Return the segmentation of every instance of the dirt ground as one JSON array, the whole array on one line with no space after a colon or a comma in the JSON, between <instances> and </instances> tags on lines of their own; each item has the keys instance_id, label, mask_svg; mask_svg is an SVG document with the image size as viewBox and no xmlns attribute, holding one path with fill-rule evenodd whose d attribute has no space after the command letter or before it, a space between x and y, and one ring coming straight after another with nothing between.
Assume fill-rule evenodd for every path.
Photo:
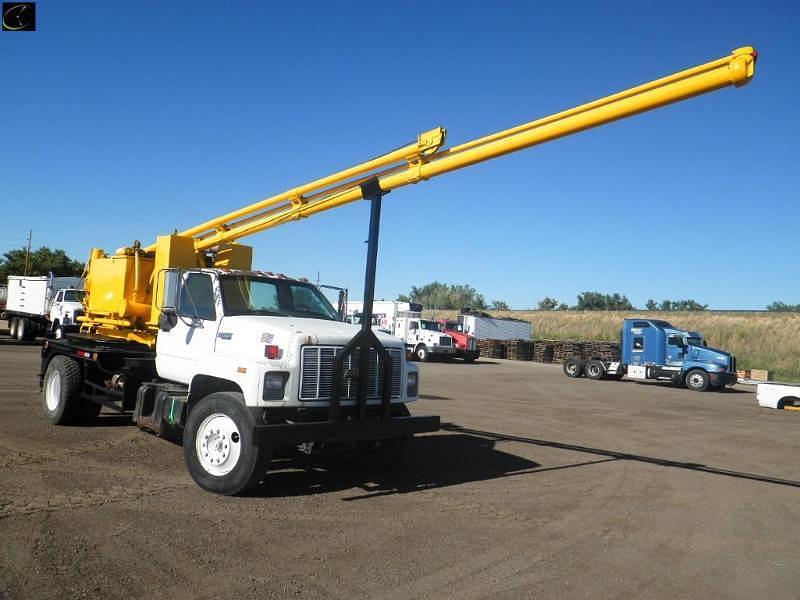
<instances>
[{"instance_id":1,"label":"dirt ground","mask_svg":"<svg viewBox=\"0 0 800 600\"><path fill-rule=\"evenodd\" d=\"M222 498L199 490L185 471L180 447L137 430L126 419L104 414L100 425L89 428L51 427L42 418L37 388L38 346L0 345L0 598L459 598L747 598L800 598L799 515L800 475L796 462L800 414L757 408L752 388L701 394L654 384L570 380L555 366L504 361L422 365L424 399L411 407L414 414L441 414L443 431L418 438L397 471L379 481L358 480L352 474L281 465L250 497Z\"/></svg>"}]
</instances>

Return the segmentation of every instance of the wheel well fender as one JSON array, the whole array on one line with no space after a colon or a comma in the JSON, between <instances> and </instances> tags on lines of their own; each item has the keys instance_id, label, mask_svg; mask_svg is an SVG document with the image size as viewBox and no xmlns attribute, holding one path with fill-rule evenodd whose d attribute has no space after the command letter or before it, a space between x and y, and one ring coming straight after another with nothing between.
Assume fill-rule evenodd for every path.
<instances>
[{"instance_id":1,"label":"wheel well fender","mask_svg":"<svg viewBox=\"0 0 800 600\"><path fill-rule=\"evenodd\" d=\"M189 387L189 393L187 403L187 415L198 401L212 393L219 392L235 392L243 395L243 391L237 383L229 380L208 375L199 374L194 376Z\"/></svg>"}]
</instances>

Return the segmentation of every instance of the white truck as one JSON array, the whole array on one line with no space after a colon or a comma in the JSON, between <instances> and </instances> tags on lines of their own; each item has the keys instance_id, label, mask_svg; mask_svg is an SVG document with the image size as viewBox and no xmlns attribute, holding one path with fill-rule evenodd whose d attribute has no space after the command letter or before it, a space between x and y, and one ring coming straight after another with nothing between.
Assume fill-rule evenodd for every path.
<instances>
[{"instance_id":1,"label":"white truck","mask_svg":"<svg viewBox=\"0 0 800 600\"><path fill-rule=\"evenodd\" d=\"M530 339L532 334L532 324L528 321L510 318L494 318L485 314L466 314L458 315L458 321L464 333L472 336L479 340L484 339L508 340L521 339Z\"/></svg>"},{"instance_id":2,"label":"white truck","mask_svg":"<svg viewBox=\"0 0 800 600\"><path fill-rule=\"evenodd\" d=\"M92 423L103 405L121 413L133 411L134 422L141 428L163 436L183 439L185 461L192 477L203 489L224 494L238 494L256 484L264 475L273 454L285 455L298 450L312 454L324 449L345 453L349 464L371 471L386 469L397 460L411 434L437 430L439 417L410 417L405 404L418 399L419 381L417 366L406 362L403 342L387 334L376 333L384 348L380 353L369 347L369 372L359 371L358 350L349 355L344 349L360 328L338 320L336 311L316 287L305 281L260 272L210 269L168 270L163 283L159 329L154 350L128 340L80 334L45 342L40 373L45 417L54 424ZM344 354L341 378L334 378L337 357ZM364 383L367 391L364 404L360 399ZM385 370L386 356L387 351L392 369Z\"/></svg>"},{"instance_id":3,"label":"white truck","mask_svg":"<svg viewBox=\"0 0 800 600\"><path fill-rule=\"evenodd\" d=\"M77 317L83 314L83 291L78 289L80 277L54 277L52 274L48 276L8 276L8 294L5 311L10 336L20 341L30 340L46 333L51 333L57 338L63 337L64 333L78 328Z\"/></svg>"},{"instance_id":4,"label":"white truck","mask_svg":"<svg viewBox=\"0 0 800 600\"><path fill-rule=\"evenodd\" d=\"M800 411L800 384L787 384L770 382L757 384L757 399L759 406L775 409L782 409Z\"/></svg>"},{"instance_id":5,"label":"white truck","mask_svg":"<svg viewBox=\"0 0 800 600\"><path fill-rule=\"evenodd\" d=\"M424 362L432 357L448 360L456 356L456 345L453 338L442 330L443 326L436 321L422 318L422 305L417 303L385 301L375 301L373 305L373 313L372 326L377 330L388 333L402 340L405 344L407 351L418 360ZM363 306L363 301L348 302L348 320L352 323L360 323Z\"/></svg>"}]
</instances>

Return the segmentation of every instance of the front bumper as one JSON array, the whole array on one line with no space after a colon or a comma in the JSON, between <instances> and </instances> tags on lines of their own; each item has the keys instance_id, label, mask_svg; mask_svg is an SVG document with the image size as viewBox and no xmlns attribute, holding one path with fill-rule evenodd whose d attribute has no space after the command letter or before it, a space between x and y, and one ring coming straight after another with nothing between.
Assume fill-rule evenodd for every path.
<instances>
[{"instance_id":1,"label":"front bumper","mask_svg":"<svg viewBox=\"0 0 800 600\"><path fill-rule=\"evenodd\" d=\"M429 349L432 354L455 354L457 349L453 346L442 346L436 345L434 346L430 346Z\"/></svg>"},{"instance_id":2,"label":"front bumper","mask_svg":"<svg viewBox=\"0 0 800 600\"><path fill-rule=\"evenodd\" d=\"M709 373L709 380L711 385L716 387L729 386L736 384L738 380L736 373L715 373L711 372L713 373Z\"/></svg>"},{"instance_id":3,"label":"front bumper","mask_svg":"<svg viewBox=\"0 0 800 600\"><path fill-rule=\"evenodd\" d=\"M329 442L349 442L391 438L419 433L436 432L440 427L440 417L435 416L376 418L371 419L291 423L264 425L258 425L254 434L259 446L276 443Z\"/></svg>"},{"instance_id":4,"label":"front bumper","mask_svg":"<svg viewBox=\"0 0 800 600\"><path fill-rule=\"evenodd\" d=\"M474 360L480 357L480 349L470 350L457 349L456 354L457 357L462 358L466 360Z\"/></svg>"}]
</instances>

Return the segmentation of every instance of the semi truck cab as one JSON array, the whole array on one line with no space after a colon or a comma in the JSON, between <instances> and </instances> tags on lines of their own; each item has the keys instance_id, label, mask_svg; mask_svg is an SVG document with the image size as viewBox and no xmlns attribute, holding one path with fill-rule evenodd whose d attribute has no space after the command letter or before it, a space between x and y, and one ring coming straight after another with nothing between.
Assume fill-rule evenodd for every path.
<instances>
[{"instance_id":1,"label":"semi truck cab","mask_svg":"<svg viewBox=\"0 0 800 600\"><path fill-rule=\"evenodd\" d=\"M625 319L622 330L621 361L627 368L627 377L631 379L647 379L670 380L676 383L685 383L690 389L703 390L710 387L719 388L737 383L735 356L728 352L708 347L702 334L698 332L678 329L667 321L652 319Z\"/></svg>"},{"instance_id":2,"label":"semi truck cab","mask_svg":"<svg viewBox=\"0 0 800 600\"><path fill-rule=\"evenodd\" d=\"M453 338L456 348L456 352L455 356L462 359L466 362L474 362L480 355L480 349L477 347L475 337L464 332L463 326L461 322L453 320L440 320L439 323L443 331Z\"/></svg>"}]
</instances>

